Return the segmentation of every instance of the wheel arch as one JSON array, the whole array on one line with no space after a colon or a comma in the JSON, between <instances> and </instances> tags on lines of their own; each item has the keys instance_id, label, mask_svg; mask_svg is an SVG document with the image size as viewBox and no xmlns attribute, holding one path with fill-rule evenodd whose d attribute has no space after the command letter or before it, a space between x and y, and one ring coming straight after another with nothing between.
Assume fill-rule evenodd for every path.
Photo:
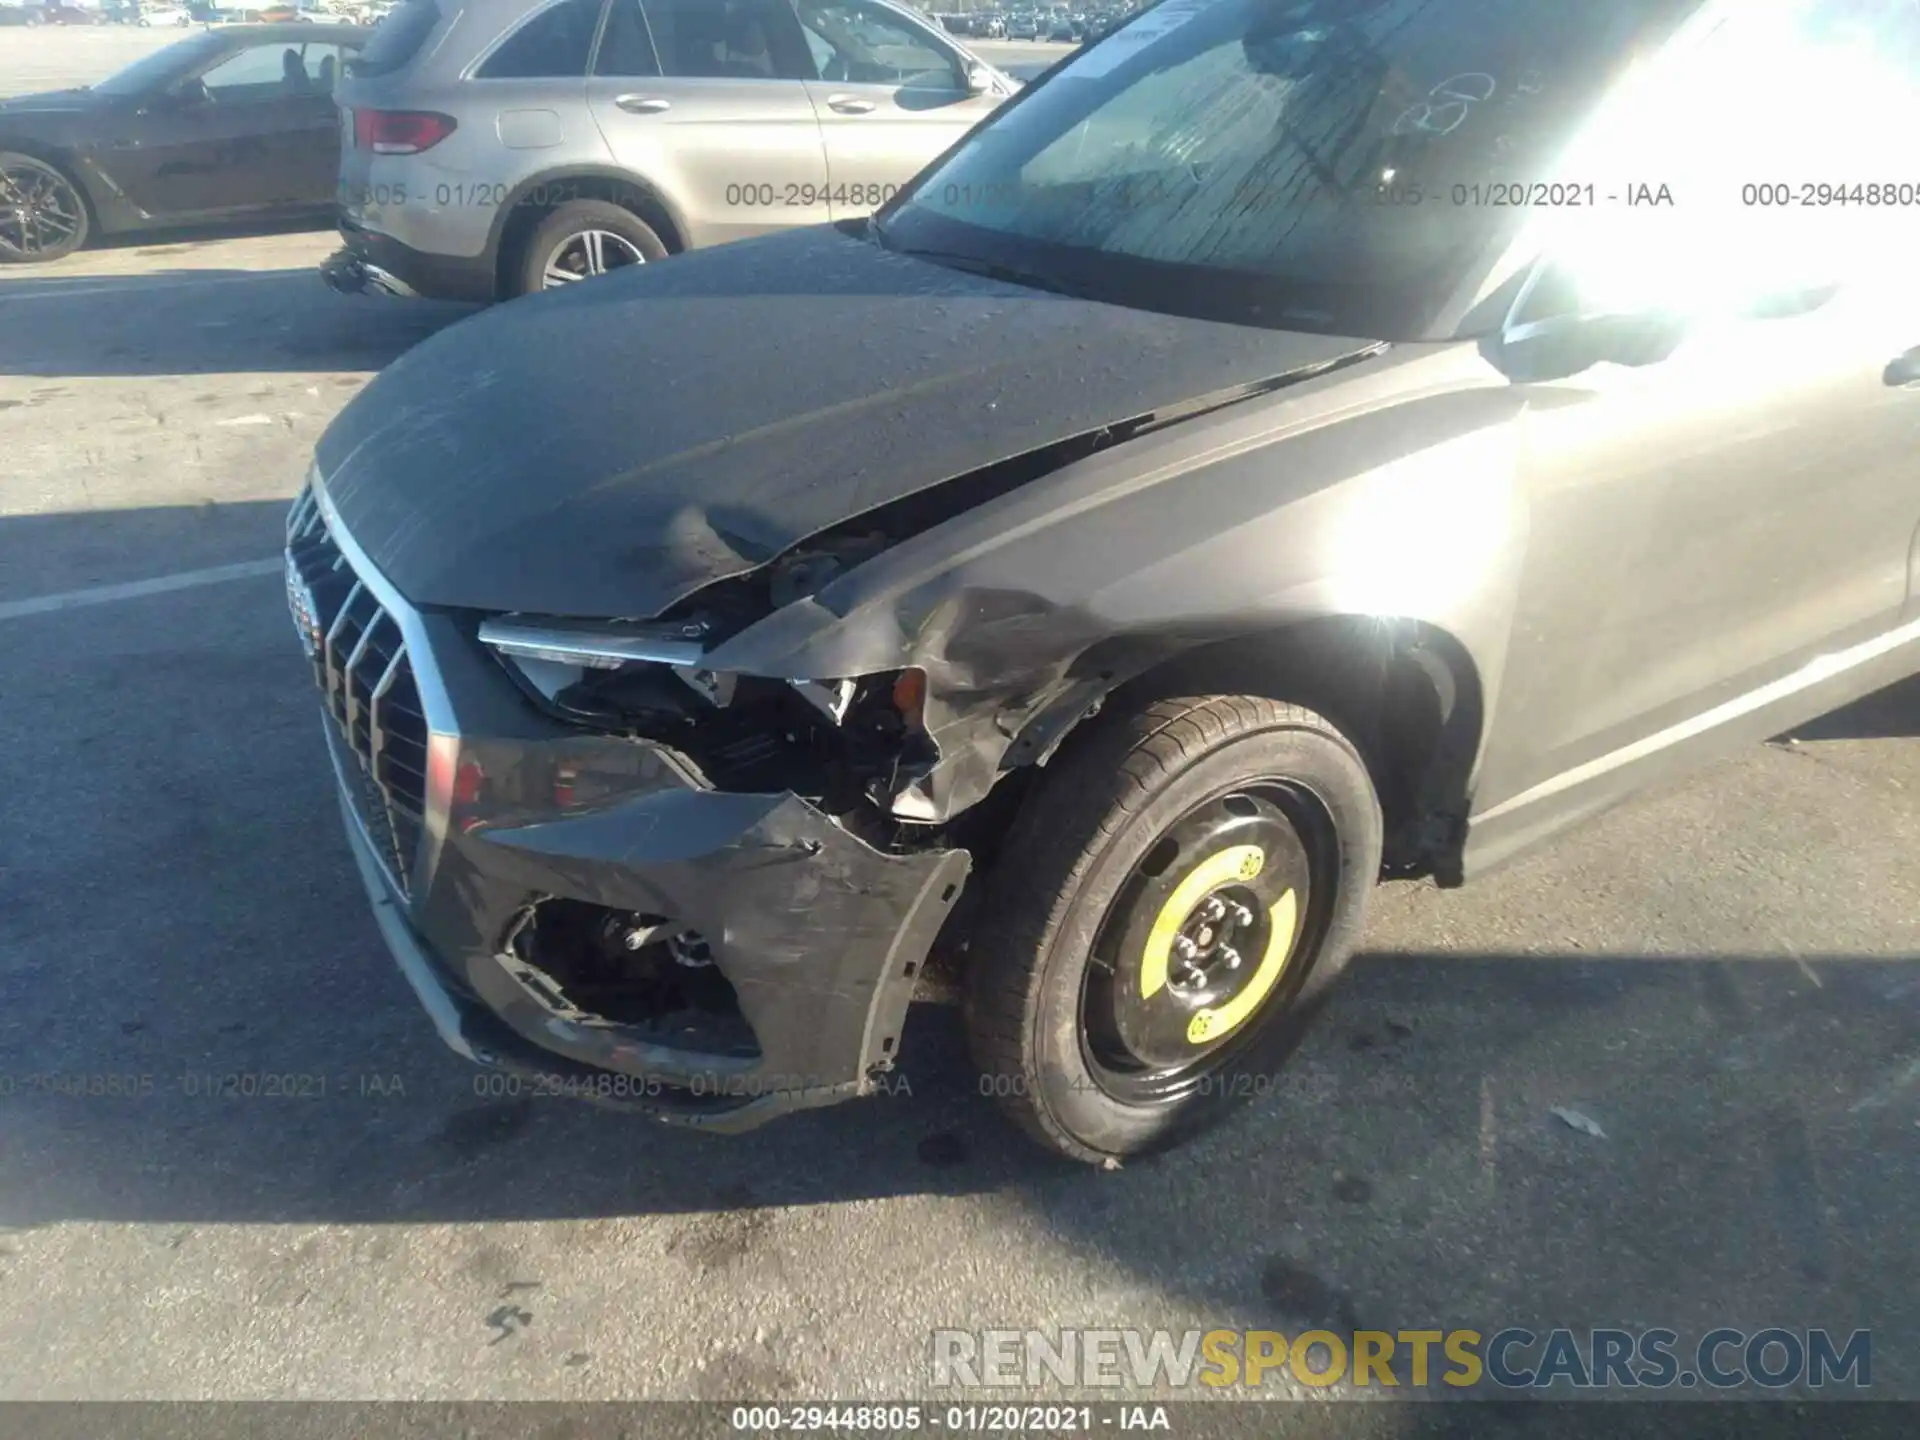
<instances>
[{"instance_id":1,"label":"wheel arch","mask_svg":"<svg viewBox=\"0 0 1920 1440\"><path fill-rule=\"evenodd\" d=\"M983 878L990 890L962 974L962 1018L976 1063L1013 1119L1044 1144L1092 1164L1165 1148L1221 1119L1255 1095L1304 1038L1354 951L1380 867L1382 818L1360 758L1322 715L1270 698L1213 694L1165 695L1095 727L1037 792L1012 829L1005 855ZM1112 1003L1121 993L1174 1000L1154 960L1208 891L1261 874L1269 857L1279 861L1272 934L1258 962L1200 1011L1175 1012L1172 1032L1132 1006L1159 1054L1141 1050ZM1265 845L1218 850L1203 832L1167 846L1188 818L1263 784L1263 777L1290 777L1318 802L1286 817L1307 852L1291 862ZM1204 1045L1191 1066L1168 1066L1183 1031L1188 1045ZM1122 1064L1109 1069L1095 1049L1116 1038ZM1303 879L1308 885L1304 909L1280 912ZM1225 1029L1192 1028L1203 1014ZM1240 955L1227 955L1226 968L1241 971ZM1126 926L1103 943L1115 918Z\"/></svg>"},{"instance_id":2,"label":"wheel arch","mask_svg":"<svg viewBox=\"0 0 1920 1440\"><path fill-rule=\"evenodd\" d=\"M1291 621L1199 646L1117 680L1106 690L1078 696L1068 717L1035 715L1008 750L1017 763L1043 764L1080 737L1087 720L1111 706L1141 706L1171 694L1248 694L1298 704L1324 715L1352 739L1375 782L1387 824L1387 872L1401 876L1430 875L1443 885L1458 884L1472 774L1485 730L1487 699L1482 668L1465 642L1448 629L1424 620L1353 614L1328 614Z\"/></svg>"},{"instance_id":3,"label":"wheel arch","mask_svg":"<svg viewBox=\"0 0 1920 1440\"><path fill-rule=\"evenodd\" d=\"M512 267L518 263L522 247L543 219L564 203L574 200L598 200L625 208L654 229L670 254L681 254L688 246L686 221L661 188L627 171L605 166L576 165L543 172L517 183L497 211L488 238L488 252L498 294L505 294Z\"/></svg>"}]
</instances>

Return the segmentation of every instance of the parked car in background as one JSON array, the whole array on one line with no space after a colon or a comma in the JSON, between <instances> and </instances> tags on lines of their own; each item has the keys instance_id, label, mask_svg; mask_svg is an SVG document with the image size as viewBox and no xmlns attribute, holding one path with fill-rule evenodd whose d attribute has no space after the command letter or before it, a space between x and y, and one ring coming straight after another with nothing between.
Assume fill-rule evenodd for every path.
<instances>
[{"instance_id":1,"label":"parked car in background","mask_svg":"<svg viewBox=\"0 0 1920 1440\"><path fill-rule=\"evenodd\" d=\"M186 28L193 24L192 14L185 6L168 4L141 5L136 22L139 26L147 28Z\"/></svg>"},{"instance_id":2,"label":"parked car in background","mask_svg":"<svg viewBox=\"0 0 1920 1440\"><path fill-rule=\"evenodd\" d=\"M408 0L377 28L338 90L349 121L339 166L342 250L321 268L334 289L473 300L507 298L766 231L865 216L1014 92L1018 83L957 44L916 13L884 0L648 0L562 0L529 9L522 0Z\"/></svg>"},{"instance_id":3,"label":"parked car in background","mask_svg":"<svg viewBox=\"0 0 1920 1440\"><path fill-rule=\"evenodd\" d=\"M0 28L11 27L33 27L44 23L44 17L40 7L17 4L0 4Z\"/></svg>"},{"instance_id":4,"label":"parked car in background","mask_svg":"<svg viewBox=\"0 0 1920 1440\"><path fill-rule=\"evenodd\" d=\"M51 261L76 250L92 236L210 223L331 215L337 178L340 124L330 94L342 62L368 39L363 28L301 25L222 28L199 33L145 57L92 87L0 100L0 263Z\"/></svg>"},{"instance_id":5,"label":"parked car in background","mask_svg":"<svg viewBox=\"0 0 1920 1440\"><path fill-rule=\"evenodd\" d=\"M256 25L272 23L295 23L304 18L288 6L265 8L252 7L238 8L224 6L208 9L203 23L210 26L225 25ZM276 20L275 15L284 17Z\"/></svg>"},{"instance_id":6,"label":"parked car in background","mask_svg":"<svg viewBox=\"0 0 1920 1440\"><path fill-rule=\"evenodd\" d=\"M51 3L40 6L41 22L52 25L89 26L106 23L106 17L101 13L78 6L59 3Z\"/></svg>"}]
</instances>

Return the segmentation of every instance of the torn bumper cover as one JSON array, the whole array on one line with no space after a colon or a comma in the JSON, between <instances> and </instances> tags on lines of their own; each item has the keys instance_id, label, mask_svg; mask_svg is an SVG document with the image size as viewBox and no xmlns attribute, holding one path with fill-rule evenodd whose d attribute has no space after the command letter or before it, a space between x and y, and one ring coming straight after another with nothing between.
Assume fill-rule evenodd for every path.
<instances>
[{"instance_id":1,"label":"torn bumper cover","mask_svg":"<svg viewBox=\"0 0 1920 1440\"><path fill-rule=\"evenodd\" d=\"M968 856L958 849L894 857L875 850L795 795L733 795L707 789L668 752L643 742L617 741L620 798L607 800L605 781L576 742L526 748L462 740L457 767L525 794L530 778L599 798L593 809L534 817L518 805L512 823L490 823L469 809L439 849L427 887L409 899L392 881L353 796L355 757L332 739L349 836L386 942L445 1042L472 1061L520 1074L537 1090L597 1100L707 1129L744 1130L776 1114L872 1092L893 1064L915 976L967 876ZM717 1047L669 1016L628 1023L592 1013L573 999L563 978L515 947L540 909L557 901L658 918L704 937L712 965L731 986L752 1043Z\"/></svg>"}]
</instances>

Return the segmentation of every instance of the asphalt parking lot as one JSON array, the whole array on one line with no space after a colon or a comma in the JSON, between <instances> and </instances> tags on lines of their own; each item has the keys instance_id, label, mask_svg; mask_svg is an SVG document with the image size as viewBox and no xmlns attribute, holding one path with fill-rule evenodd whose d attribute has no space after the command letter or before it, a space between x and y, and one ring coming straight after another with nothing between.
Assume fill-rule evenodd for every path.
<instances>
[{"instance_id":1,"label":"asphalt parking lot","mask_svg":"<svg viewBox=\"0 0 1920 1440\"><path fill-rule=\"evenodd\" d=\"M1875 1395L1920 1399L1920 871L1920 683L1910 683L1636 803L1466 891L1385 890L1345 993L1298 1061L1246 1118L1173 1157L1100 1174L1052 1164L1003 1127L966 1067L952 1012L929 1006L908 1031L904 1093L797 1117L734 1141L684 1134L555 1099L489 1099L435 1037L382 948L340 832L309 674L288 626L276 556L280 526L320 429L381 366L464 310L332 296L312 274L332 237L293 233L111 248L0 278L0 1296L0 1395L9 1398L882 1398L929 1393L928 1332L940 1327L1629 1328L1871 1328ZM0 40L0 94L58 82L109 43L88 32L21 69L13 30ZM204 1078L241 1072L325 1077L323 1099L216 1098ZM151 1076L151 1093L129 1097L59 1094L49 1077ZM1556 1119L1556 1106L1598 1121L1598 1136Z\"/></svg>"}]
</instances>

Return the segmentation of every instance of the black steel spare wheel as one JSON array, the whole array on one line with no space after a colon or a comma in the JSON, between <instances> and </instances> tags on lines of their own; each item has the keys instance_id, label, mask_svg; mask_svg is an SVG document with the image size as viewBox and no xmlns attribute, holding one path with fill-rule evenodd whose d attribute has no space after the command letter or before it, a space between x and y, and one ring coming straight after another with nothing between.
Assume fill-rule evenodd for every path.
<instances>
[{"instance_id":1,"label":"black steel spare wheel","mask_svg":"<svg viewBox=\"0 0 1920 1440\"><path fill-rule=\"evenodd\" d=\"M1255 1014L1279 987L1310 907L1313 863L1281 801L1283 782L1271 782L1206 801L1174 825L1141 861L1104 926L1082 988L1082 1033L1090 1072L1107 1092L1135 1103L1166 1103L1221 1066ZM1324 850L1327 828L1304 797L1293 797L1305 824L1319 831Z\"/></svg>"},{"instance_id":2,"label":"black steel spare wheel","mask_svg":"<svg viewBox=\"0 0 1920 1440\"><path fill-rule=\"evenodd\" d=\"M0 151L0 263L26 263L55 261L78 249L87 237L89 225L86 207L74 183L56 167L29 155Z\"/></svg>"},{"instance_id":3,"label":"black steel spare wheel","mask_svg":"<svg viewBox=\"0 0 1920 1440\"><path fill-rule=\"evenodd\" d=\"M1119 708L1074 737L1036 781L993 864L965 979L966 1024L985 1088L1033 1135L1068 1156L1096 1163L1169 1146L1271 1090L1272 1076L1297 1044L1350 954L1380 862L1383 823L1369 774L1356 748L1326 718L1284 702L1248 696L1203 696Z\"/></svg>"}]
</instances>

